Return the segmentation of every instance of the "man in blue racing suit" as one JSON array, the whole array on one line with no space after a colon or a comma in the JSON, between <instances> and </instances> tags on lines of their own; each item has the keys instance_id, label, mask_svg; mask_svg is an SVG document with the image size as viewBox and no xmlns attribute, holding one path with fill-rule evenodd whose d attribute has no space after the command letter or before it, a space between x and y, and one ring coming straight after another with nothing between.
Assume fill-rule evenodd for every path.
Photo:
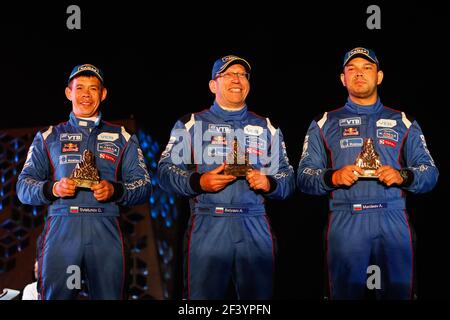
<instances>
[{"instance_id":1,"label":"man in blue racing suit","mask_svg":"<svg viewBox=\"0 0 450 320\"><path fill-rule=\"evenodd\" d=\"M129 206L147 202L151 192L151 182L136 135L130 135L123 127L102 121L99 109L100 104L106 97L107 92L104 86L102 72L93 65L86 64L77 66L73 69L65 92L67 98L73 103L69 121L45 129L37 133L29 150L27 158L17 183L17 194L22 203L32 205L49 205L47 218L42 235L41 252L39 262L38 290L42 299L74 299L80 286L80 272L86 276L90 299L122 299L124 295L125 262L123 240L118 220L119 212L119 205ZM93 152L100 181L89 189L77 187L75 180L70 178L72 171L78 163L83 163L83 153L86 149Z\"/></svg>"},{"instance_id":2,"label":"man in blue racing suit","mask_svg":"<svg viewBox=\"0 0 450 320\"><path fill-rule=\"evenodd\" d=\"M162 154L158 169L159 182L162 188L190 198L191 213L185 239L184 270L184 298L189 299L224 299L227 295L227 289L232 280L238 299L271 299L273 292L273 283L275 243L264 205L265 199L285 199L294 191L295 185L294 171L289 162L280 129L274 127L268 119L248 111L245 100L250 88L250 65L245 59L235 56L226 56L215 61L209 86L215 97L215 102L210 108L198 113L187 115L176 122L166 149ZM226 172L225 162L252 166L245 176L237 177Z\"/></svg>"},{"instance_id":3,"label":"man in blue racing suit","mask_svg":"<svg viewBox=\"0 0 450 320\"><path fill-rule=\"evenodd\" d=\"M360 299L365 297L366 289L376 289L376 297L380 299L411 299L413 295L413 254L412 237L407 214L405 210L405 192L420 193L430 191L437 183L438 171L427 147L424 136L417 122L411 116L383 105L377 93L377 86L384 80L374 51L359 47L350 51L345 55L341 80L350 95L345 106L321 115L311 123L304 141L303 151L297 174L298 187L305 193L316 195L329 195L330 210L326 240L329 284L329 299ZM371 138L375 150L379 155L381 166L375 172L375 179L359 178L363 173L362 167L354 165L366 138ZM367 276L379 271L379 282Z\"/></svg>"}]
</instances>

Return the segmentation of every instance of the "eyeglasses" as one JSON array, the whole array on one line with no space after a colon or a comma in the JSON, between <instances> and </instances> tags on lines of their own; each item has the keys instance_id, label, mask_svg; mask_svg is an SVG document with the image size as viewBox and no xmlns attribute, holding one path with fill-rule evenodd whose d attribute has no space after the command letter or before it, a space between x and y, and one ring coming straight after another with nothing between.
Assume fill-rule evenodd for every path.
<instances>
[{"instance_id":1,"label":"eyeglasses","mask_svg":"<svg viewBox=\"0 0 450 320\"><path fill-rule=\"evenodd\" d=\"M246 78L248 81L250 78L250 73L244 72L228 72L224 73L218 73L216 74L216 78L218 77L222 77L228 80L237 77L240 79Z\"/></svg>"}]
</instances>

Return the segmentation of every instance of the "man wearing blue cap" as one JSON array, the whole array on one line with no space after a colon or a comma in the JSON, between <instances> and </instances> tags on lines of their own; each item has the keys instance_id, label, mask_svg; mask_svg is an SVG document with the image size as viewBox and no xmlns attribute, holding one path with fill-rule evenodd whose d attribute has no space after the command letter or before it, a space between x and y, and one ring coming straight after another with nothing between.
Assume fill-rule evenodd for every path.
<instances>
[{"instance_id":1,"label":"man wearing blue cap","mask_svg":"<svg viewBox=\"0 0 450 320\"><path fill-rule=\"evenodd\" d=\"M86 276L90 299L122 299L124 295L125 261L123 240L118 221L119 205L129 206L147 202L151 191L151 182L137 138L126 131L124 127L114 125L103 121L99 109L101 103L107 96L103 74L97 67L89 64L75 66L70 75L65 92L72 105L69 121L55 126L51 126L37 133L28 153L24 166L17 183L17 194L22 203L32 205L49 205L47 219L42 233L41 250L38 262L38 288L41 299L72 299L76 297L80 282L79 275L74 272L81 271ZM97 172L100 180L89 188L78 184L71 176L73 170L88 167ZM94 161L94 165L87 161L88 157Z\"/></svg>"},{"instance_id":2,"label":"man wearing blue cap","mask_svg":"<svg viewBox=\"0 0 450 320\"><path fill-rule=\"evenodd\" d=\"M169 142L161 157L158 168L158 177L161 188L190 198L191 214L185 239L184 272L184 298L189 299L225 299L230 282L234 284L237 299L271 299L273 292L275 242L264 205L265 199L285 199L294 191L295 181L293 169L289 163L280 129L273 126L269 119L248 111L245 100L250 90L250 64L243 58L230 55L219 59L214 63L209 87L215 98L213 105L202 112L189 114L178 120L173 128ZM235 164L242 165L245 173L228 172L228 166Z\"/></svg>"},{"instance_id":3,"label":"man wearing blue cap","mask_svg":"<svg viewBox=\"0 0 450 320\"><path fill-rule=\"evenodd\" d=\"M297 182L301 191L315 195L329 195L330 211L326 239L326 255L329 285L327 296L331 299L360 299L365 297L369 289L374 289L377 299L414 299L413 271L413 238L405 208L405 192L421 193L430 191L437 183L438 171L427 147L424 136L416 120L403 112L383 106L377 93L377 86L381 84L383 76L377 57L372 50L359 47L348 51L344 58L341 80L349 95L346 104L342 107L322 114L312 121L304 141L303 151L297 174ZM373 272L379 273L369 279ZM362 151L363 144L368 146ZM368 173L370 177L361 177ZM362 153L362 158L356 161Z\"/></svg>"}]
</instances>

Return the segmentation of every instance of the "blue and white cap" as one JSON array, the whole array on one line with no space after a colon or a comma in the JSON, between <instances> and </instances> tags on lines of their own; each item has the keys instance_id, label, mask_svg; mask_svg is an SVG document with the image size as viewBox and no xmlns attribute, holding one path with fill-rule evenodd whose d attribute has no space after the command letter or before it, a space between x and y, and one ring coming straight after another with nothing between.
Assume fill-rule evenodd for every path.
<instances>
[{"instance_id":1,"label":"blue and white cap","mask_svg":"<svg viewBox=\"0 0 450 320\"><path fill-rule=\"evenodd\" d=\"M69 82L75 77L81 75L91 75L95 76L100 80L102 84L104 83L103 74L101 70L93 65L89 64L81 64L83 65L78 65L74 67L69 77L68 82Z\"/></svg>"},{"instance_id":2,"label":"blue and white cap","mask_svg":"<svg viewBox=\"0 0 450 320\"><path fill-rule=\"evenodd\" d=\"M243 65L246 70L246 72L250 73L251 69L249 62L242 58L234 55L227 55L215 61L215 62L212 69L212 77L213 81L216 78L217 74L224 72L227 68L231 66L231 65L238 64Z\"/></svg>"},{"instance_id":3,"label":"blue and white cap","mask_svg":"<svg viewBox=\"0 0 450 320\"><path fill-rule=\"evenodd\" d=\"M360 57L365 59L371 62L376 64L379 68L379 62L375 54L375 52L370 49L365 48L361 47L357 47L347 52L344 57L343 67L345 67L353 58Z\"/></svg>"}]
</instances>

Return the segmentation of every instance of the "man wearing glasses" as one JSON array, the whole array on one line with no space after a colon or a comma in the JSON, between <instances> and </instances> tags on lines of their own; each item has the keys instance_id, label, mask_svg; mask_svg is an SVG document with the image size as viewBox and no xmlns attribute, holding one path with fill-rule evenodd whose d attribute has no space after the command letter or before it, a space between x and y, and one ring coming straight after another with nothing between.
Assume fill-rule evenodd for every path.
<instances>
[{"instance_id":1,"label":"man wearing glasses","mask_svg":"<svg viewBox=\"0 0 450 320\"><path fill-rule=\"evenodd\" d=\"M209 109L196 113L188 114L177 121L171 133L171 137L159 163L158 172L160 186L164 189L190 198L191 214L185 239L184 274L184 298L189 299L225 299L229 285L233 282L238 299L272 299L275 243L264 205L265 199L286 199L295 189L294 172L287 157L282 134L279 128L275 128L268 119L249 112L245 101L250 89L250 64L243 58L230 55L218 59L214 64L209 87L216 99ZM230 164L238 165L233 168L247 168L246 173L241 174L228 170Z\"/></svg>"}]
</instances>

